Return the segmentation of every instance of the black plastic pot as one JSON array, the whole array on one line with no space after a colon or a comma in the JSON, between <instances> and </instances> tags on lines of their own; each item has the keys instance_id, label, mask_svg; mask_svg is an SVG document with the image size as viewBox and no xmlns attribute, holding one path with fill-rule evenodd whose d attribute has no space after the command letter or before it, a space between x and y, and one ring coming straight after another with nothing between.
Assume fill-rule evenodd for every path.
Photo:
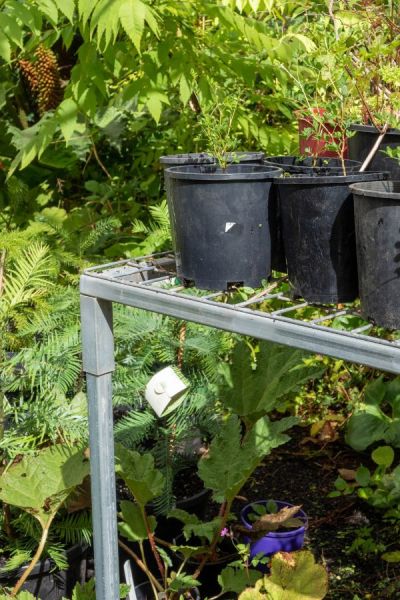
<instances>
[{"instance_id":1,"label":"black plastic pot","mask_svg":"<svg viewBox=\"0 0 400 600\"><path fill-rule=\"evenodd\" d=\"M324 158L320 157L316 158L311 157L303 158L295 156L273 156L264 160L264 165L276 166L282 168L285 173L296 174L306 174L316 176L343 174L343 168L342 161L337 158ZM272 269L281 272L286 273L286 261L283 238L280 211L281 213L279 197L277 186L273 184L270 196L270 220L271 242L271 261ZM346 173L351 173L359 170L361 163L344 159Z\"/></svg>"},{"instance_id":2,"label":"black plastic pot","mask_svg":"<svg viewBox=\"0 0 400 600\"><path fill-rule=\"evenodd\" d=\"M353 184L351 188L354 198L358 268L360 293L362 311L365 316L372 319L377 325L390 329L400 329L400 181L376 181Z\"/></svg>"},{"instance_id":3,"label":"black plastic pot","mask_svg":"<svg viewBox=\"0 0 400 600\"><path fill-rule=\"evenodd\" d=\"M167 170L170 181L168 188L170 217L177 264L177 272L180 277L200 288L215 290L224 290L232 286L245 285L256 287L271 274L271 241L269 223L269 197L272 181L282 173L279 168L256 165L234 164L223 170L213 165L176 167Z\"/></svg>"},{"instance_id":4,"label":"black plastic pot","mask_svg":"<svg viewBox=\"0 0 400 600\"><path fill-rule=\"evenodd\" d=\"M274 166L280 167L284 172L292 174L304 174L316 176L335 175L344 175L342 162L339 158L309 157L303 158L296 156L275 156L264 159L264 164ZM345 174L349 174L360 170L361 162L345 159L344 161L345 169Z\"/></svg>"},{"instance_id":5,"label":"black plastic pot","mask_svg":"<svg viewBox=\"0 0 400 600\"><path fill-rule=\"evenodd\" d=\"M28 591L35 596L36 599L45 600L60 600L64 597L71 597L72 591L77 582L84 582L86 577L86 545L76 544L66 551L66 556L69 565L68 569L61 571L56 569L53 561L48 558L38 562L27 580L22 587L22 590ZM16 571L0 574L0 587L13 587L22 575L27 566L27 564Z\"/></svg>"},{"instance_id":6,"label":"black plastic pot","mask_svg":"<svg viewBox=\"0 0 400 600\"><path fill-rule=\"evenodd\" d=\"M391 179L400 179L400 163L395 159L388 157L383 151L388 148L397 148L400 144L400 129L390 129L385 135L378 151L367 168L368 171L384 171L389 173ZM353 136L349 138L349 157L351 159L363 162L374 144L379 135L379 133L374 126L368 125L361 125L355 124L350 126L350 130L356 132Z\"/></svg>"},{"instance_id":7,"label":"black plastic pot","mask_svg":"<svg viewBox=\"0 0 400 600\"><path fill-rule=\"evenodd\" d=\"M386 178L387 174L379 173L361 173L345 176L333 176L323 177L297 176L278 180L281 206L283 231L289 279L294 288L294 293L312 303L338 303L354 301L358 294L358 285L353 200L349 184Z\"/></svg>"}]
</instances>

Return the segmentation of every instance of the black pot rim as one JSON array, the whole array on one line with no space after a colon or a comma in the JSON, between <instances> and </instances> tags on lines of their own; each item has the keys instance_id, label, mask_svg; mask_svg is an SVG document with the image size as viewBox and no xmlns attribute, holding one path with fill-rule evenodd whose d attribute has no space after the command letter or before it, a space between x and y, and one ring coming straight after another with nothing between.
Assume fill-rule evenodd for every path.
<instances>
[{"instance_id":1,"label":"black pot rim","mask_svg":"<svg viewBox=\"0 0 400 600\"><path fill-rule=\"evenodd\" d=\"M215 163L215 158L208 153L204 152L202 153L180 153L172 155L167 155L161 156L159 160L160 164L165 165L187 165L192 163L189 161L194 161L200 164L211 164Z\"/></svg>"},{"instance_id":2,"label":"black pot rim","mask_svg":"<svg viewBox=\"0 0 400 600\"><path fill-rule=\"evenodd\" d=\"M380 133L378 129L374 126L373 125L357 124L351 124L349 128L351 132L352 131L357 131L365 133L370 133L375 135ZM393 128L389 128L386 133L385 135L400 135L400 129Z\"/></svg>"},{"instance_id":3,"label":"black pot rim","mask_svg":"<svg viewBox=\"0 0 400 600\"><path fill-rule=\"evenodd\" d=\"M331 185L347 185L352 183L356 183L364 181L379 181L388 179L390 173L386 172L364 172L362 173L354 173L350 175L342 176L344 175L333 175L314 177L309 175L305 175L292 177L283 177L276 181L276 185L302 185L317 186L330 184Z\"/></svg>"},{"instance_id":4,"label":"black pot rim","mask_svg":"<svg viewBox=\"0 0 400 600\"><path fill-rule=\"evenodd\" d=\"M363 182L355 183L352 185L350 185L350 189L352 190L353 194L361 195L366 197L396 200L400 200L400 180L387 180L385 181L376 181L368 182L368 187L363 187ZM397 184L399 191L395 192L383 188L391 184Z\"/></svg>"},{"instance_id":5,"label":"black pot rim","mask_svg":"<svg viewBox=\"0 0 400 600\"><path fill-rule=\"evenodd\" d=\"M193 164L216 164L216 158L206 151L201 153L182 153L160 156L159 161L161 165L183 166ZM241 162L261 161L265 156L265 153L261 151L240 151L236 152L231 152L227 153L227 157L228 161L236 156Z\"/></svg>"},{"instance_id":6,"label":"black pot rim","mask_svg":"<svg viewBox=\"0 0 400 600\"><path fill-rule=\"evenodd\" d=\"M170 178L180 180L205 181L215 182L216 181L233 181L260 180L267 181L281 176L283 170L278 167L258 165L249 165L243 164L229 164L224 170L214 165L192 165L171 167L166 170Z\"/></svg>"},{"instance_id":7,"label":"black pot rim","mask_svg":"<svg viewBox=\"0 0 400 600\"><path fill-rule=\"evenodd\" d=\"M338 160L338 166L332 166L327 165L323 166L314 166L306 164L302 164L305 160L313 158L309 157L304 158L294 155L283 155L279 156L272 156L265 158L263 162L266 165L277 166L284 169L285 166L297 168L304 168L311 169L316 172L321 171L331 171L341 169L340 162L341 164L340 158L328 157L317 157L320 159L329 161L334 160ZM347 167L361 167L362 163L356 160L344 159L344 162ZM293 162L285 162L285 159L293 160Z\"/></svg>"}]
</instances>

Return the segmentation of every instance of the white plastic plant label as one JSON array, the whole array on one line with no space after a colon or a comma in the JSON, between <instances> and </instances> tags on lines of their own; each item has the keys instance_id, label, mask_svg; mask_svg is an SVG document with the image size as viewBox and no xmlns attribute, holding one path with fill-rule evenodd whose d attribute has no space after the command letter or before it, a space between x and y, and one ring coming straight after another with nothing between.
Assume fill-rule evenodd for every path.
<instances>
[{"instance_id":1,"label":"white plastic plant label","mask_svg":"<svg viewBox=\"0 0 400 600\"><path fill-rule=\"evenodd\" d=\"M188 387L187 383L182 380L172 367L166 367L154 375L147 384L145 392L145 397L147 401L151 406L156 414L160 417L162 416L177 406L178 402L186 391Z\"/></svg>"}]
</instances>

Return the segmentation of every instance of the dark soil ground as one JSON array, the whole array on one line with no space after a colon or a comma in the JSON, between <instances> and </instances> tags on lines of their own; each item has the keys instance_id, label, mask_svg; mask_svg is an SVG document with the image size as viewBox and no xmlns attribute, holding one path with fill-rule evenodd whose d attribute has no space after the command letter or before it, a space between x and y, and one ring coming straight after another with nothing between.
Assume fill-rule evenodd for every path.
<instances>
[{"instance_id":1,"label":"dark soil ground","mask_svg":"<svg viewBox=\"0 0 400 600\"><path fill-rule=\"evenodd\" d=\"M317 559L325 565L329 571L330 589L326 600L400 600L400 564L389 564L380 558L384 551L400 550L400 527L383 520L381 511L376 511L355 495L328 498L328 493L333 491L339 468L356 469L361 463L360 455L351 451L344 443L336 442L321 447L310 443L302 443L307 434L298 427L290 442L274 451L255 472L242 492L243 499L235 508L239 509L248 501L272 498L302 505L309 518L309 525L306 546L313 551ZM350 548L359 539L366 539L359 550Z\"/></svg>"}]
</instances>

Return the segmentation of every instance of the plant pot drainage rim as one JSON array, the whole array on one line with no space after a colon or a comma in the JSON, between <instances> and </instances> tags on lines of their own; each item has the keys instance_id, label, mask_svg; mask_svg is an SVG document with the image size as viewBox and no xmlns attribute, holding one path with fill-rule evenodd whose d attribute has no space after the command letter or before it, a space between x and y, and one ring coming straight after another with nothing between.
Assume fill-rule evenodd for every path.
<instances>
[{"instance_id":1,"label":"plant pot drainage rim","mask_svg":"<svg viewBox=\"0 0 400 600\"><path fill-rule=\"evenodd\" d=\"M400 200L400 180L389 180L383 181L362 182L356 183L350 186L351 191L356 195L380 199Z\"/></svg>"},{"instance_id":2,"label":"plant pot drainage rim","mask_svg":"<svg viewBox=\"0 0 400 600\"><path fill-rule=\"evenodd\" d=\"M219 181L229 181L260 180L265 181L281 177L282 169L278 167L270 166L242 164L230 164L224 169L211 165L192 165L171 167L167 169L167 173L171 179L214 182Z\"/></svg>"},{"instance_id":3,"label":"plant pot drainage rim","mask_svg":"<svg viewBox=\"0 0 400 600\"><path fill-rule=\"evenodd\" d=\"M312 186L333 185L344 185L366 181L380 181L388 179L390 173L386 172L363 172L361 173L355 173L348 175L338 175L318 176L318 177L307 175L297 175L293 177L287 177L279 178L275 183L280 186L283 185L308 185Z\"/></svg>"},{"instance_id":4,"label":"plant pot drainage rim","mask_svg":"<svg viewBox=\"0 0 400 600\"><path fill-rule=\"evenodd\" d=\"M312 157L307 157L303 158L299 156L291 155L282 155L278 156L270 156L264 159L264 165L271 165L281 167L284 171L285 168L294 169L299 169L300 173L302 168L311 169L317 173L327 171L328 173L342 170L342 163L340 158L326 157L318 157L315 159ZM351 169L351 174L354 174L355 170L360 168L362 164L360 161L344 159L345 167ZM317 164L313 165L316 160Z\"/></svg>"},{"instance_id":5,"label":"plant pot drainage rim","mask_svg":"<svg viewBox=\"0 0 400 600\"><path fill-rule=\"evenodd\" d=\"M351 124L349 128L351 132L352 131L357 131L365 133L370 133L374 135L376 135L380 133L378 129L374 126L373 125L357 124ZM396 136L400 135L400 129L394 128L390 128L386 131L385 136L390 135L396 135Z\"/></svg>"}]
</instances>

